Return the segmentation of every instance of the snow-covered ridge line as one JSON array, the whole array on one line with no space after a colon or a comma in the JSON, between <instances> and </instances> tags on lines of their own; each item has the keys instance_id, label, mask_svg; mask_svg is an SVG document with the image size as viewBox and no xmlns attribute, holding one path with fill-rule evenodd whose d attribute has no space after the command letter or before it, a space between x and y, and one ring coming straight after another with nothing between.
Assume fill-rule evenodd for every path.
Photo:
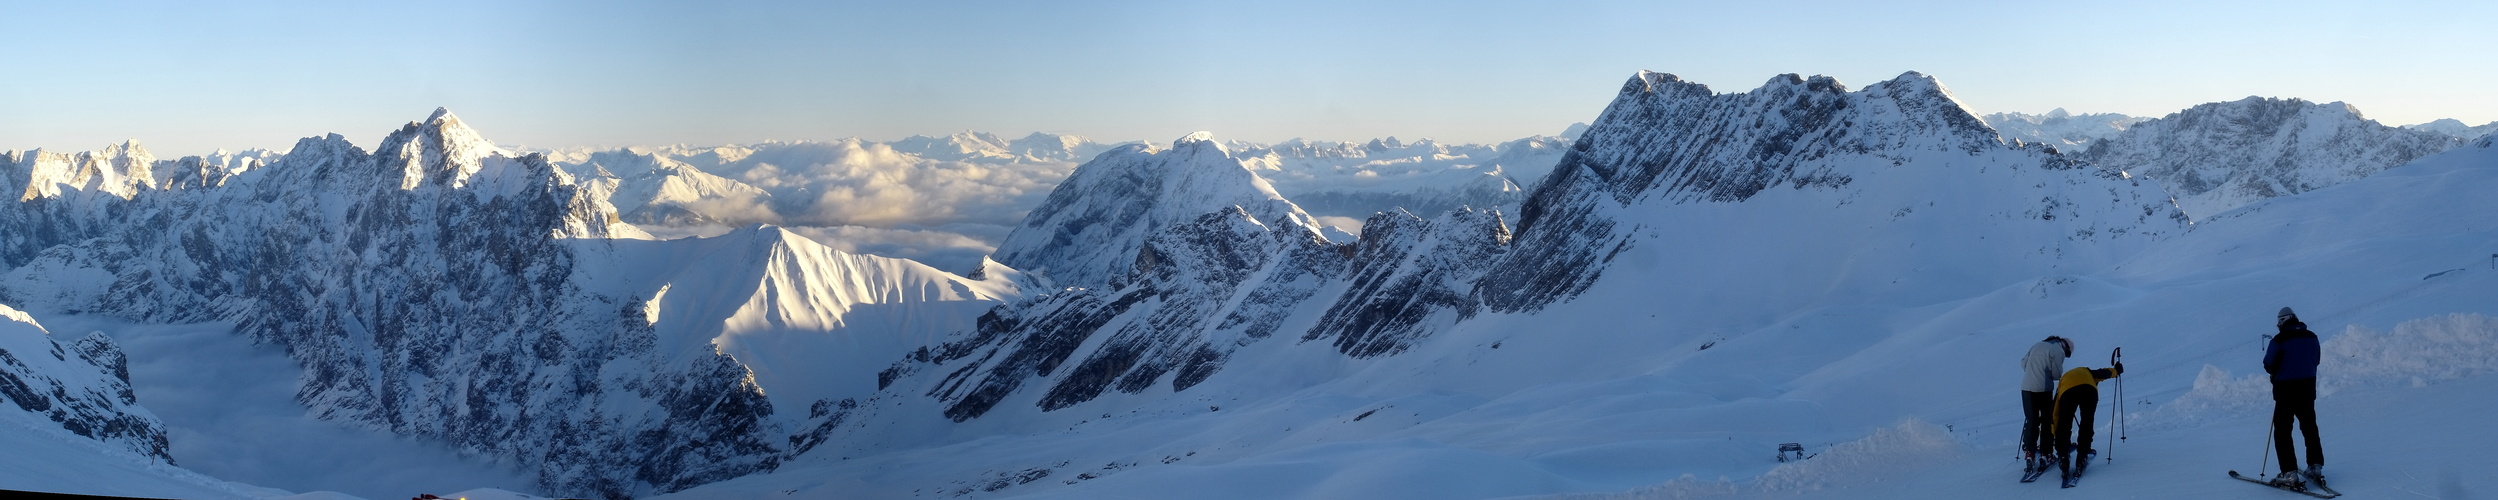
<instances>
[{"instance_id":1,"label":"snow-covered ridge line","mask_svg":"<svg viewBox=\"0 0 2498 500\"><path fill-rule=\"evenodd\" d=\"M2122 133L2094 142L2077 157L2162 182L2189 216L2202 220L2264 198L2298 194L2354 180L2463 144L2463 140L2441 133L2387 126L2366 118L2355 108L2342 102L2318 103L2295 99L2249 97L2238 101L2209 103L2134 125Z\"/></svg>"},{"instance_id":2,"label":"snow-covered ridge line","mask_svg":"<svg viewBox=\"0 0 2498 500\"><path fill-rule=\"evenodd\" d=\"M533 469L548 490L614 498L677 489L772 468L786 438L748 368L707 344L667 350L639 307L653 290L604 287L600 277L637 271L628 267L588 267L638 233L538 155L508 157L445 111L407 124L369 154L335 134L304 139L279 161L197 189L143 192L132 197L46 196L0 206L10 245L0 257L0 298L48 311L108 315L150 322L234 321L242 334L282 346L306 369L298 399L317 417L443 442L465 452L499 457Z\"/></svg>"},{"instance_id":3,"label":"snow-covered ridge line","mask_svg":"<svg viewBox=\"0 0 2498 500\"><path fill-rule=\"evenodd\" d=\"M879 376L883 395L844 410L847 423L827 440L846 457L953 443L994 432L1009 433L1188 398L1233 397L1254 401L1299 389L1227 366L1336 366L1283 379L1295 380L1385 363L1481 316L1527 315L1577 296L1609 273L1618 254L1644 251L1640 268L1674 277L1765 265L1729 252L1752 252L1731 235L1759 228L1809 235L1776 265L1832 271L1835 301L1891 294L1908 286L1936 289L1903 301L1979 292L2065 267L2101 266L2186 227L2156 187L2047 152L2044 146L2009 146L1930 78L1913 73L1854 92L1825 77L1782 76L1751 93L1722 95L1664 74L1642 73L1571 148L1528 206L1546 217L1513 233L1498 212L1460 209L1426 218L1399 211L1371 217L1368 231L1352 245L1316 237L1236 154L1193 135L1167 152L1140 145L1106 154L1080 168L1010 239L999 260L1057 277L1065 288L993 311L974 329L911 355ZM2002 235L1969 255L1940 256L1908 244L1928 239L1978 241ZM1765 305L1823 300L1809 295L1757 301ZM1692 259L1661 258L1687 247L1699 249ZM1957 265L1932 276L1909 271ZM956 432L902 432L934 425ZM957 427L919 421L940 415ZM1748 212L1760 218L1712 221ZM1852 259L1874 263L1852 272ZM1071 284L1069 268L1086 270Z\"/></svg>"},{"instance_id":4,"label":"snow-covered ridge line","mask_svg":"<svg viewBox=\"0 0 2498 500\"><path fill-rule=\"evenodd\" d=\"M4 304L0 304L0 400L7 403L0 411L11 414L2 418L45 424L143 456L172 462L165 427L153 414L141 407L130 385L126 358L118 346L99 331L68 342L56 337L28 314Z\"/></svg>"},{"instance_id":5,"label":"snow-covered ridge line","mask_svg":"<svg viewBox=\"0 0 2498 500\"><path fill-rule=\"evenodd\" d=\"M2079 152L2093 142L2119 134L2135 124L2152 119L2147 117L2136 117L2115 113L2102 113L2072 114L2060 107L2038 116L2016 112L1986 114L1980 118L2008 140L2047 144L2067 152Z\"/></svg>"},{"instance_id":6,"label":"snow-covered ridge line","mask_svg":"<svg viewBox=\"0 0 2498 500\"><path fill-rule=\"evenodd\" d=\"M1626 83L1615 100L1521 208L1516 247L1476 290L1476 294L1495 311L1530 311L1576 295L1595 282L1606 262L1645 239L1629 237L1642 231L1622 224L1632 207L1743 202L1771 191L1876 193L1858 182L1865 176L1927 176L1939 184L2011 182L2035 193L2027 202L2003 200L1986 203L2024 203L2034 206L2014 210L2043 228L2060 225L2068 240L2131 240L2110 250L2138 245L2184 229L2184 219L2155 187L2126 179L2121 172L2094 168L2034 146L2010 146L1931 77L1914 72L1852 92L1832 78L1783 75L1748 93L1720 94L1668 74L1641 72ZM1943 201L1975 202L2004 194L1955 188ZM1893 207L1895 221L1923 208ZM2012 207L1980 204L1967 210L2002 210ZM2026 176L2043 177L2031 183L2010 179ZM2115 196L2084 196L2099 190Z\"/></svg>"},{"instance_id":7,"label":"snow-covered ridge line","mask_svg":"<svg viewBox=\"0 0 2498 500\"><path fill-rule=\"evenodd\" d=\"M1071 175L999 245L994 258L1004 265L1045 276L1062 286L1099 287L1125 277L1135 267L1146 238L1152 233L1228 207L1239 207L1255 220L1278 223L1289 220L1304 228L1316 228L1316 223L1207 133L1200 132L1175 140L1169 149L1134 144L1106 152ZM1314 230L1309 236L1325 242Z\"/></svg>"}]
</instances>

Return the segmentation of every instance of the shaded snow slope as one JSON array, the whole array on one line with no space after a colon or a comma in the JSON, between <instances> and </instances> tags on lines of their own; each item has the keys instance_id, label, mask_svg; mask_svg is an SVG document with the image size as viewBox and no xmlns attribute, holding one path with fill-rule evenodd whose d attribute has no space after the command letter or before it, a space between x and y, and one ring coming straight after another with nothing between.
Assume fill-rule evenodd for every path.
<instances>
[{"instance_id":1,"label":"shaded snow slope","mask_svg":"<svg viewBox=\"0 0 2498 500\"><path fill-rule=\"evenodd\" d=\"M2133 126L2124 133L2092 144L2080 157L2099 164L2163 182L2189 217L2201 220L2260 199L2300 193L2356 179L2462 144L2459 139L2438 133L2387 126L2368 119L2352 106L2339 102L2319 104L2303 100L2251 97L2237 101L2208 103Z\"/></svg>"},{"instance_id":2,"label":"shaded snow slope","mask_svg":"<svg viewBox=\"0 0 2498 500\"><path fill-rule=\"evenodd\" d=\"M112 338L97 332L69 342L57 337L25 312L0 304L0 402L0 458L0 489L47 492L152 497L207 498L247 498L269 491L214 479L173 465L164 423L140 405L131 385L128 360Z\"/></svg>"},{"instance_id":3,"label":"shaded snow slope","mask_svg":"<svg viewBox=\"0 0 2498 500\"><path fill-rule=\"evenodd\" d=\"M94 332L71 342L54 336L28 314L0 304L0 397L17 410L9 414L28 423L50 421L51 427L152 459L171 461L164 425L140 405L130 385L126 356L110 337Z\"/></svg>"},{"instance_id":4,"label":"shaded snow slope","mask_svg":"<svg viewBox=\"0 0 2498 500\"><path fill-rule=\"evenodd\" d=\"M944 406L920 404L859 417L883 436L914 436L920 445L840 449L841 455L802 455L772 475L741 478L682 492L684 498L732 496L987 498L1481 498L1578 494L1586 498L1995 497L2059 494L2049 483L2016 484L2017 362L2025 347L2050 334L2078 339L2072 366L2104 366L2109 347L2125 347L2128 428L2114 429L2115 395L2099 409L2100 449L2112 454L2073 495L2276 499L2285 494L2222 478L2229 468L2254 473L2264 431L2262 395L2246 389L2276 308L2292 305L2350 361L2330 364L2325 376L2345 379L2319 402L2337 487L2361 497L2467 497L2498 484L2470 473L2490 465L2466 436L2477 435L2496 364L2480 354L2498 341L2486 318L2498 314L2498 272L2489 271L2498 214L2498 153L2486 141L2345 184L2263 201L2180 232L2167 217L2164 238L2089 241L2021 225L2053 226L2091 214L2044 219L1988 218L1980 192L2066 176L2096 193L2133 184L2086 169L2013 168L1994 155L2045 161L2029 152L1969 154L1979 131L1930 155L1875 148L1910 162L1848 171L1860 193L1780 183L1737 201L1646 202L1608 216L1645 226L1582 292L1533 310L1480 312L1388 356L1357 358L1286 342L1257 342L1233 351L1224 371L1187 390L1109 397L1057 412L998 412L955 425L937 418ZM1880 232L1856 229L1891 216L1890 195L1936 199ZM1777 443L1800 442L1822 456L1792 465L1770 460ZM1532 222L1508 246L1509 260L1532 249ZM1936 166L1957 176L1920 176L1909 165ZM2038 257L2047 244L2067 245L2063 259ZM1307 307L1284 330L1318 321ZM1604 146L1602 122L1586 143ZM1889 231L1915 234L1893 244Z\"/></svg>"},{"instance_id":5,"label":"shaded snow slope","mask_svg":"<svg viewBox=\"0 0 2498 500\"><path fill-rule=\"evenodd\" d=\"M491 456L463 455L442 444L359 427L349 423L314 419L295 398L304 370L277 345L253 345L251 339L235 334L232 325L219 323L148 325L91 316L51 316L46 323L64 331L100 331L111 335L128 353L132 385L142 402L165 423L173 456L187 469L226 480L301 492L341 492L367 498L388 499L486 486L534 492L534 479Z\"/></svg>"},{"instance_id":6,"label":"shaded snow slope","mask_svg":"<svg viewBox=\"0 0 2498 500\"><path fill-rule=\"evenodd\" d=\"M1495 311L1529 311L1576 295L1606 274L1610 263L1629 249L1653 246L1677 264L1669 283L1771 282L1785 288L1757 297L1693 287L1667 287L1657 299L1676 304L1723 303L1744 307L1694 309L1700 314L1790 310L1825 294L1897 300L1933 300L2060 270L2085 269L2113 261L2185 228L2184 220L2155 185L2047 152L2043 146L2009 147L1929 76L1912 73L1853 92L1828 77L1782 76L1751 92L1725 95L1666 74L1642 73L1633 79L1521 210L1516 247L1475 291ZM1783 276L1816 276L1808 281L1776 280Z\"/></svg>"},{"instance_id":7,"label":"shaded snow slope","mask_svg":"<svg viewBox=\"0 0 2498 500\"><path fill-rule=\"evenodd\" d=\"M777 475L824 479L866 495L1006 496L1035 493L1070 495L1487 497L1640 485L1664 471L1716 466L1718 455L1790 432L1839 435L1860 420L1820 416L1812 403L1778 398L1793 380L1882 339L1841 334L1905 309L1985 294L2044 275L2103 268L2186 228L2156 187L2033 148L2008 147L1927 76L1911 74L1854 92L1826 78L1781 77L1750 93L1718 94L1660 73L1636 76L1526 203L1527 218L1514 233L1497 213L1382 214L1356 244L1332 254L1276 246L1237 208L1163 227L1131 261L1132 273L1109 288L1059 291L995 311L977 328L897 364L886 392L854 409L831 446L797 458ZM1626 444L1615 437L1640 433L1659 419L1709 431ZM1673 374L1654 373L1697 352L1742 352L1751 362L1701 362ZM792 483L754 476L686 493L720 495ZM1750 334L1743 346L1697 347Z\"/></svg>"}]
</instances>

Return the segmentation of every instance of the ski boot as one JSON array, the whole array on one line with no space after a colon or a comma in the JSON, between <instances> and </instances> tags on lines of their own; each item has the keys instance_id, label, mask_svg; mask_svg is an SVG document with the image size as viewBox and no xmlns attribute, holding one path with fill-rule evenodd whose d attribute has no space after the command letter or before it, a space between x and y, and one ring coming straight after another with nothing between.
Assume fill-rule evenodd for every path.
<instances>
[{"instance_id":1,"label":"ski boot","mask_svg":"<svg viewBox=\"0 0 2498 500\"><path fill-rule=\"evenodd\" d=\"M2299 492L2303 492L2307 491L2306 485L2301 479L2302 473L2296 472L2289 472L2276 475L2268 484L2275 487Z\"/></svg>"},{"instance_id":2,"label":"ski boot","mask_svg":"<svg viewBox=\"0 0 2498 500\"><path fill-rule=\"evenodd\" d=\"M2299 476L2307 483L2312 484L2320 488L2329 488L2326 482L2325 477L2322 471L2323 464L2312 464L2309 468L2299 472Z\"/></svg>"},{"instance_id":3,"label":"ski boot","mask_svg":"<svg viewBox=\"0 0 2498 500\"><path fill-rule=\"evenodd\" d=\"M2079 477L2077 470L2073 469L2071 463L2069 455L2059 456L2056 460L2056 465L2060 473L2061 479L2061 488L2072 488L2077 486Z\"/></svg>"}]
</instances>

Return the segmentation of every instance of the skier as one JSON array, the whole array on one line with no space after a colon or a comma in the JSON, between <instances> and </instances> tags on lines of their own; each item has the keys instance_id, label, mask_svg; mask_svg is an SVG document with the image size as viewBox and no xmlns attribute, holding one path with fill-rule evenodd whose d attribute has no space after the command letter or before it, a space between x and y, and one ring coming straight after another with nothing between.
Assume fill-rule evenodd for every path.
<instances>
[{"instance_id":1,"label":"skier","mask_svg":"<svg viewBox=\"0 0 2498 500\"><path fill-rule=\"evenodd\" d=\"M2285 306L2277 314L2277 333L2270 341L2263 359L2263 366L2270 375L2273 397L2276 404L2272 419L2278 460L2283 472L2271 481L2273 485L2303 491L2309 482L2324 488L2325 479L2321 469L2324 465L2315 413L2317 367L2321 358L2320 345L2316 335L2297 318L2291 308ZM2293 419L2307 442L2307 469L2296 468L2291 429Z\"/></svg>"},{"instance_id":2,"label":"skier","mask_svg":"<svg viewBox=\"0 0 2498 500\"><path fill-rule=\"evenodd\" d=\"M2047 461L2042 451L2053 453L2050 445L2049 414L2054 407L2054 383L2064 361L2072 351L2070 340L2057 336L2050 336L2032 346L2022 361L2021 404L2024 418L2019 447L2025 461L2024 477L2031 479L2046 469Z\"/></svg>"},{"instance_id":3,"label":"skier","mask_svg":"<svg viewBox=\"0 0 2498 500\"><path fill-rule=\"evenodd\" d=\"M2122 363L2115 363L2111 369L2093 369L2086 367L2076 367L2064 373L2059 382L2052 415L2057 466L2062 474L2064 487L2073 487L2080 476L2073 459L2079 454L2080 466L2085 468L2097 452L2091 446L2094 435L2095 417L2098 401L2097 383L2120 376L2125 371Z\"/></svg>"}]
</instances>

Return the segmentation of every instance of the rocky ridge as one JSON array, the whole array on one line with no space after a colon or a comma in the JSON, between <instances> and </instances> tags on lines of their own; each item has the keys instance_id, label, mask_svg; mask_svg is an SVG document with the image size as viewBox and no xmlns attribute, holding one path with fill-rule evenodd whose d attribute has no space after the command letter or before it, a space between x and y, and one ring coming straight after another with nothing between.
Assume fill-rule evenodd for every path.
<instances>
[{"instance_id":1,"label":"rocky ridge","mask_svg":"<svg viewBox=\"0 0 2498 500\"><path fill-rule=\"evenodd\" d=\"M172 463L165 426L140 405L129 383L129 371L124 354L108 336L96 331L70 342L55 336L22 311L0 304L0 400L9 403L1 407L24 412L23 418L55 425L72 434L93 439L142 455Z\"/></svg>"},{"instance_id":2,"label":"rocky ridge","mask_svg":"<svg viewBox=\"0 0 2498 500\"><path fill-rule=\"evenodd\" d=\"M2390 127L2365 118L2355 107L2339 102L2321 104L2298 99L2248 97L2243 100L2203 104L2131 127L2126 132L2094 143L2077 157L2162 182L2189 216L2200 220L2258 200L2302 193L2361 178L2462 144L2462 139L2436 132Z\"/></svg>"},{"instance_id":3,"label":"rocky ridge","mask_svg":"<svg viewBox=\"0 0 2498 500\"><path fill-rule=\"evenodd\" d=\"M337 135L304 139L276 162L191 189L118 191L92 183L0 206L0 219L13 239L0 264L0 298L51 312L109 315L149 322L233 321L241 333L283 348L305 368L299 399L313 416L433 440L531 468L549 491L614 498L678 489L773 468L786 440L770 404L744 365L707 344L675 350L646 308L656 293L596 285L619 269L584 269L585 252L602 253L639 233L538 155L509 157L444 110L423 121L407 123L368 154ZM37 160L38 175L61 170ZM13 173L29 163L12 159Z\"/></svg>"}]
</instances>

